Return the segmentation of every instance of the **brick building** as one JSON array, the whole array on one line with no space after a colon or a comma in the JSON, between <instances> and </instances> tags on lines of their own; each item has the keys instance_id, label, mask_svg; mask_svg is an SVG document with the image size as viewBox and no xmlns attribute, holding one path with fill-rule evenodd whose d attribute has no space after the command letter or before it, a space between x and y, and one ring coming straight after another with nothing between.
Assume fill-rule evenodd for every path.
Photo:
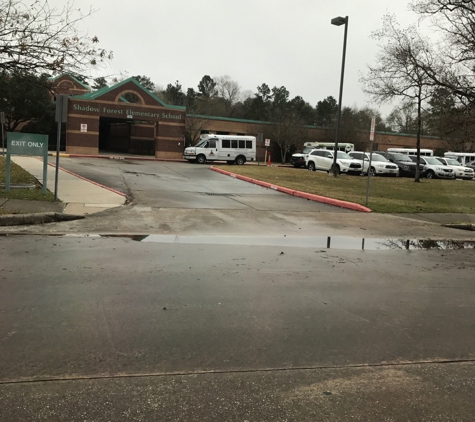
<instances>
[{"instance_id":1,"label":"brick building","mask_svg":"<svg viewBox=\"0 0 475 422\"><path fill-rule=\"evenodd\" d=\"M62 75L53 80L55 93L68 95L68 117L66 125L66 153L95 154L101 152L128 153L175 159L182 158L186 129L194 128L199 133L207 133L256 136L262 132L265 138L271 123L267 122L221 117L194 115L186 115L185 107L168 105L132 78L127 79L111 87L106 87L93 92L90 87L70 75ZM375 132L375 149L385 150L389 147L415 147L416 140L413 135ZM301 141L328 141L328 129L307 125L307 136ZM435 149L444 147L443 141L439 138L423 137L421 141L421 147ZM369 134L360 134L363 140L369 139ZM258 151L258 156L264 155L262 146ZM273 145L274 152L278 155L276 145ZM299 148L303 145L295 145Z\"/></svg>"},{"instance_id":2,"label":"brick building","mask_svg":"<svg viewBox=\"0 0 475 422\"><path fill-rule=\"evenodd\" d=\"M132 78L127 79L111 87L105 87L94 92L87 86L69 75L63 75L53 80L55 93L69 95L68 106L68 116L66 126L66 153L96 154L100 151L106 151L152 155L158 158L181 158L184 144L185 126L185 107L168 105Z\"/></svg>"}]
</instances>

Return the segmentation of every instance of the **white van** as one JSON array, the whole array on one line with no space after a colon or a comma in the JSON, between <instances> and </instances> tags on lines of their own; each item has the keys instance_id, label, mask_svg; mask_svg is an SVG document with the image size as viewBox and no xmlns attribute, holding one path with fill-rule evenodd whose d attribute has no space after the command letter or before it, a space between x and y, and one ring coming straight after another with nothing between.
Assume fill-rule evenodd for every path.
<instances>
[{"instance_id":1,"label":"white van","mask_svg":"<svg viewBox=\"0 0 475 422\"><path fill-rule=\"evenodd\" d=\"M200 140L196 145L185 149L183 157L190 162L194 162L202 164L208 161L225 161L229 164L235 164L242 165L247 161L256 161L256 137L252 136L224 135L206 134L208 135L201 135Z\"/></svg>"}]
</instances>

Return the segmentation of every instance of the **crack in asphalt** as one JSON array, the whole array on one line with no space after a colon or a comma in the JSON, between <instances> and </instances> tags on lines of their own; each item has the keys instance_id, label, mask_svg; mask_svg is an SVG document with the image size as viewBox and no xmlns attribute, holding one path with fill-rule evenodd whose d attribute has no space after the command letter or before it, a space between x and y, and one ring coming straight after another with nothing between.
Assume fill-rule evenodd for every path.
<instances>
[{"instance_id":1,"label":"crack in asphalt","mask_svg":"<svg viewBox=\"0 0 475 422\"><path fill-rule=\"evenodd\" d=\"M157 373L106 374L87 375L81 376L70 376L38 377L34 377L8 380L0 380L0 385L24 384L28 384L52 382L78 381L115 379L138 378L166 377L175 376L192 376L201 375L224 374L259 373L284 372L310 370L326 370L362 368L383 368L400 367L420 365L428 365L441 364L446 365L464 363L475 363L475 358L470 358L466 359L440 359L416 361L395 362L370 364L331 365L329 366L322 365L316 366L286 367L246 369L185 371L180 371Z\"/></svg>"}]
</instances>

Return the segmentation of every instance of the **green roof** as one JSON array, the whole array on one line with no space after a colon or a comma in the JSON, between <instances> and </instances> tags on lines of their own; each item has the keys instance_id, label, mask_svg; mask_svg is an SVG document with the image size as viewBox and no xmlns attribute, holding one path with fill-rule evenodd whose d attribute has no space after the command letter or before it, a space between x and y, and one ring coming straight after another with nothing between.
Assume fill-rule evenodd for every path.
<instances>
[{"instance_id":1,"label":"green roof","mask_svg":"<svg viewBox=\"0 0 475 422\"><path fill-rule=\"evenodd\" d=\"M94 100L130 82L134 83L138 89L144 91L156 101L163 106L167 108L181 110L185 111L187 107L181 106L170 105L165 103L157 96L146 88L133 78L131 77L114 85L110 87L104 87L96 91L80 95L72 96L72 98L90 100ZM127 101L122 97L121 97L122 101Z\"/></svg>"},{"instance_id":2,"label":"green roof","mask_svg":"<svg viewBox=\"0 0 475 422\"><path fill-rule=\"evenodd\" d=\"M66 76L72 79L86 89L90 91L92 90L90 86L82 82L75 77L69 74L65 73L52 78L51 76L50 80L53 81L54 81L62 77L64 77Z\"/></svg>"}]
</instances>

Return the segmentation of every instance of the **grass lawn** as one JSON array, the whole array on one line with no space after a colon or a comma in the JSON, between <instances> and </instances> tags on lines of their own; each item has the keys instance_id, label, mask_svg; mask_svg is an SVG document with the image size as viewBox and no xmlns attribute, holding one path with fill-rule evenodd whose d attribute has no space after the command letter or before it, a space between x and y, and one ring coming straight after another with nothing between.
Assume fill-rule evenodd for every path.
<instances>
[{"instance_id":1,"label":"grass lawn","mask_svg":"<svg viewBox=\"0 0 475 422\"><path fill-rule=\"evenodd\" d=\"M43 195L41 186L35 178L29 173L11 161L10 181L11 185L35 185L35 189L24 188L26 189L10 189L10 192L6 193L3 185L0 189L0 197L4 198L29 200L48 201L54 202L54 195L49 191L47 191L46 195ZM5 184L6 172L6 157L0 156L0 184Z\"/></svg>"},{"instance_id":2,"label":"grass lawn","mask_svg":"<svg viewBox=\"0 0 475 422\"><path fill-rule=\"evenodd\" d=\"M412 178L392 177L371 177L370 184L368 207L375 212L386 213L475 213L475 181L423 179L417 184ZM257 179L292 189L365 205L367 181L367 177L342 175L335 178L323 172L312 172L302 169L248 165L240 166L225 166L218 166L225 170Z\"/></svg>"}]
</instances>

